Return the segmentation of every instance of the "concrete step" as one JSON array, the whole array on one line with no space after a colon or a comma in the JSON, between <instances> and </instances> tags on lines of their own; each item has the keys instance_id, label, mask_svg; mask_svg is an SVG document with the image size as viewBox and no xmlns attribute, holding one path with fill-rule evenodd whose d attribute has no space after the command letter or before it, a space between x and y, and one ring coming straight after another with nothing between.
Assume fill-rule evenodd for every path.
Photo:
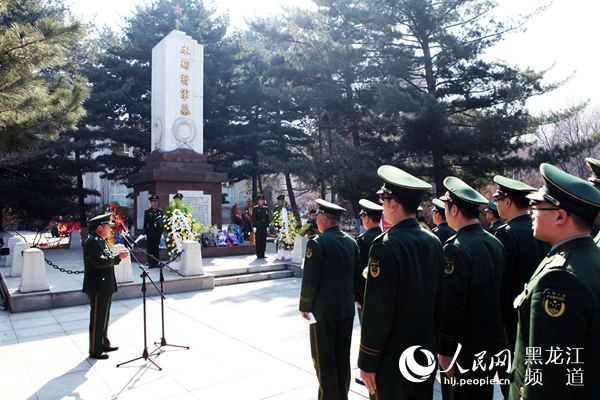
<instances>
[{"instance_id":1,"label":"concrete step","mask_svg":"<svg viewBox=\"0 0 600 400\"><path fill-rule=\"evenodd\" d=\"M219 268L214 268L207 266L203 269L207 272L214 274L216 278L230 276L234 276L242 275L265 272L279 271L287 269L287 265L283 263L278 263L276 264L268 264L260 265L235 268L229 268L225 269Z\"/></svg>"},{"instance_id":2,"label":"concrete step","mask_svg":"<svg viewBox=\"0 0 600 400\"><path fill-rule=\"evenodd\" d=\"M257 272L253 273L236 275L216 277L214 281L215 286L220 286L229 285L252 282L266 280L280 279L285 278L289 278L294 276L294 272L284 269L276 270L264 272Z\"/></svg>"}]
</instances>

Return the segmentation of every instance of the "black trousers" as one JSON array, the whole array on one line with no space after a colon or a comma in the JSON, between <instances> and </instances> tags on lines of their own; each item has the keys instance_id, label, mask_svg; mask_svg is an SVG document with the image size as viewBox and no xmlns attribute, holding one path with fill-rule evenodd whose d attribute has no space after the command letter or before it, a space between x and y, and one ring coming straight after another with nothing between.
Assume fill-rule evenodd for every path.
<instances>
[{"instance_id":1,"label":"black trousers","mask_svg":"<svg viewBox=\"0 0 600 400\"><path fill-rule=\"evenodd\" d=\"M148 257L148 264L151 266L157 266L160 255L159 254L159 249L161 234L147 234L147 242L146 246L147 248L147 252L153 257Z\"/></svg>"},{"instance_id":2,"label":"black trousers","mask_svg":"<svg viewBox=\"0 0 600 400\"><path fill-rule=\"evenodd\" d=\"M107 332L110 315L110 309L112 301L112 295L108 296L103 296L88 294L90 305L89 343L89 355L101 355L106 347L111 346L107 336Z\"/></svg>"},{"instance_id":3,"label":"black trousers","mask_svg":"<svg viewBox=\"0 0 600 400\"><path fill-rule=\"evenodd\" d=\"M257 228L257 230L255 234L255 246L256 256L259 258L265 257L266 241L266 234L267 236L266 228L262 229L261 228Z\"/></svg>"},{"instance_id":4,"label":"black trousers","mask_svg":"<svg viewBox=\"0 0 600 400\"><path fill-rule=\"evenodd\" d=\"M447 379L444 380L445 374L441 373L442 379L441 388L443 400L493 400L494 394L494 386L490 384L481 385L473 384L455 384L453 385L448 383ZM488 371L483 371L480 369L471 372L473 360L475 359L475 353L466 351L465 353L461 353L456 362L463 367L470 369L465 373L460 373L455 363L454 369L456 377L456 383L460 383L460 379L473 379L482 380L486 379L490 380L496 375L496 370ZM495 354L498 350L493 351L489 349L485 349L487 354Z\"/></svg>"},{"instance_id":5,"label":"black trousers","mask_svg":"<svg viewBox=\"0 0 600 400\"><path fill-rule=\"evenodd\" d=\"M351 374L350 361L350 349L354 317L336 321L318 322L310 325L310 334L311 354L319 382L319 387L318 400L347 400L350 383Z\"/></svg>"}]
</instances>

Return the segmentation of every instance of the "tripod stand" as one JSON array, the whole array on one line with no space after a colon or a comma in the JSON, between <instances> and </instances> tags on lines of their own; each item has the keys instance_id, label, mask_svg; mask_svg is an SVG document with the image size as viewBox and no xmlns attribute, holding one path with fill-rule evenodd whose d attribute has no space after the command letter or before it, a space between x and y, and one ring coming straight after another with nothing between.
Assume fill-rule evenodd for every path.
<instances>
[{"instance_id":1,"label":"tripod stand","mask_svg":"<svg viewBox=\"0 0 600 400\"><path fill-rule=\"evenodd\" d=\"M141 288L143 296L143 319L144 341L144 348L141 356L124 362L116 365L117 368L123 365L142 359L146 361L150 361L158 370L163 370L153 360L149 358L154 352L150 354L148 353L147 338L147 327L146 296L146 278L149 280L158 292L161 297L161 303L164 298L162 291L163 290L159 290L154 281L149 277L148 273L141 265L138 259L131 253L130 253L137 263L138 263L138 267L142 270L142 274L140 276L142 279L142 288Z\"/></svg>"},{"instance_id":2,"label":"tripod stand","mask_svg":"<svg viewBox=\"0 0 600 400\"><path fill-rule=\"evenodd\" d=\"M188 349L191 347L180 345L168 344L165 338L165 331L164 308L164 295L161 299L161 314L162 332L162 336L160 342L154 342L155 345L159 345L157 347L151 354L152 355L160 351L162 347L168 346L178 348ZM160 277L159 279L161 292L163 292L163 286L164 280L163 269L164 265L160 265Z\"/></svg>"}]
</instances>

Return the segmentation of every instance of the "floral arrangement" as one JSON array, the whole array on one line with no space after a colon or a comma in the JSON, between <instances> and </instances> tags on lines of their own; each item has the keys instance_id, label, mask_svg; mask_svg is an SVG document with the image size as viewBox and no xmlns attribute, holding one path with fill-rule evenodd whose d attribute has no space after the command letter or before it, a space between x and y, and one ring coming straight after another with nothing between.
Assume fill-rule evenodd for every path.
<instances>
[{"instance_id":1,"label":"floral arrangement","mask_svg":"<svg viewBox=\"0 0 600 400\"><path fill-rule=\"evenodd\" d=\"M296 221L293 213L289 212L285 204L275 208L273 212L272 225L275 229L277 237L278 249L287 250L292 250L294 246L294 242L296 234Z\"/></svg>"},{"instance_id":2,"label":"floral arrangement","mask_svg":"<svg viewBox=\"0 0 600 400\"><path fill-rule=\"evenodd\" d=\"M112 213L111 220L115 225L112 232L110 236L107 240L110 246L114 246L116 244L123 244L124 240L123 235L127 233L128 229L125 223L128 216L128 212L127 208L120 206L118 202L112 202L104 207L104 213Z\"/></svg>"},{"instance_id":3,"label":"floral arrangement","mask_svg":"<svg viewBox=\"0 0 600 400\"><path fill-rule=\"evenodd\" d=\"M243 234L240 227L233 228L233 224L226 228L221 229L216 225L207 227L201 224L200 227L197 231L196 238L202 245L204 247L233 246L239 245L243 240Z\"/></svg>"},{"instance_id":4,"label":"floral arrangement","mask_svg":"<svg viewBox=\"0 0 600 400\"><path fill-rule=\"evenodd\" d=\"M192 208L191 204L182 202L181 199L174 198L170 203L165 213L164 221L165 235L165 243L169 257L182 250L182 242L186 240L195 240L195 233L198 229L200 224L193 220L191 212Z\"/></svg>"}]
</instances>

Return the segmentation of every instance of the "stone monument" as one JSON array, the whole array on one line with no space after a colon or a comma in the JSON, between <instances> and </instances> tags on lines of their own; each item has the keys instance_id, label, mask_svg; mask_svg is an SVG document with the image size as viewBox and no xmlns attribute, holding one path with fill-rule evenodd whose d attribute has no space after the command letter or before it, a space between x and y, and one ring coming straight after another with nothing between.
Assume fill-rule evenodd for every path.
<instances>
[{"instance_id":1,"label":"stone monument","mask_svg":"<svg viewBox=\"0 0 600 400\"><path fill-rule=\"evenodd\" d=\"M193 218L206 225L221 224L221 183L227 179L227 174L215 172L203 152L203 46L182 31L174 30L156 45L152 50L151 139L152 151L147 164L140 172L130 176L129 181L133 184L137 215L136 228L142 229L144 211L149 205L148 196L156 193L159 197L159 207L166 208L173 196L179 192L184 195L183 201L193 203Z\"/></svg>"}]
</instances>

